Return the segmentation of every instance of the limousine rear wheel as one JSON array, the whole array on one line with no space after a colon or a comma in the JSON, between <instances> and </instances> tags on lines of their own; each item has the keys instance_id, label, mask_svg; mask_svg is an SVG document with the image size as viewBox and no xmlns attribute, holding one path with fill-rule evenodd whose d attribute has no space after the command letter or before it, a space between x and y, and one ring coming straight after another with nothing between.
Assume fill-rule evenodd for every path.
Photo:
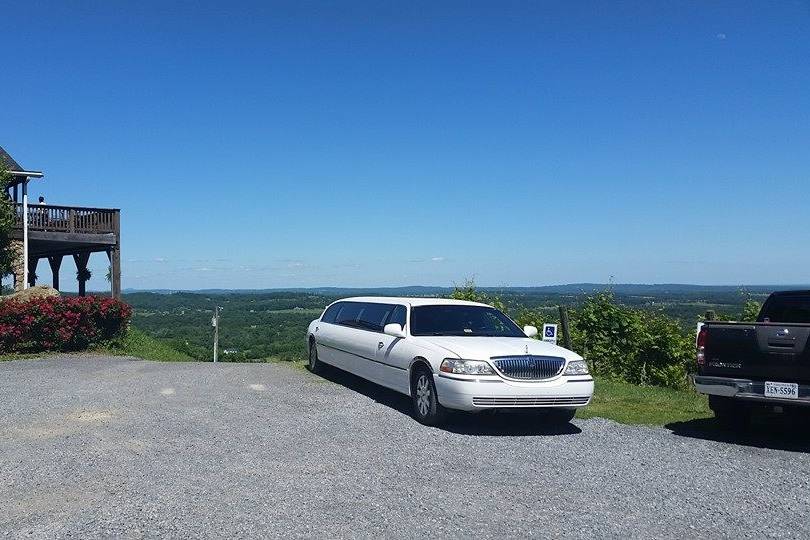
<instances>
[{"instance_id":1,"label":"limousine rear wheel","mask_svg":"<svg viewBox=\"0 0 810 540\"><path fill-rule=\"evenodd\" d=\"M309 349L308 368L311 372L316 374L320 373L322 365L318 358L317 348L314 340L311 339Z\"/></svg>"},{"instance_id":2,"label":"limousine rear wheel","mask_svg":"<svg viewBox=\"0 0 810 540\"><path fill-rule=\"evenodd\" d=\"M428 425L437 425L443 422L446 416L446 409L439 403L432 373L427 368L418 368L413 380L412 397L415 418L421 423Z\"/></svg>"}]
</instances>

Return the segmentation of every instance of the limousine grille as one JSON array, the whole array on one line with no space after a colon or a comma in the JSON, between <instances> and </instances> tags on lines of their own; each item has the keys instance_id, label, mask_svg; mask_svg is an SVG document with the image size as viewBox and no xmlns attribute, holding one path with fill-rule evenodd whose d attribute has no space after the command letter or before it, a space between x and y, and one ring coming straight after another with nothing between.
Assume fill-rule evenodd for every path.
<instances>
[{"instance_id":1,"label":"limousine grille","mask_svg":"<svg viewBox=\"0 0 810 540\"><path fill-rule=\"evenodd\" d=\"M492 359L497 369L505 376L509 378L521 380L540 380L552 378L560 374L564 367L565 363L564 358L545 356L526 355L522 356L496 357Z\"/></svg>"},{"instance_id":2,"label":"limousine grille","mask_svg":"<svg viewBox=\"0 0 810 540\"><path fill-rule=\"evenodd\" d=\"M571 407L587 405L590 399L588 396L575 396L571 397L473 397L473 403L475 406L488 407L532 407L555 406L569 406Z\"/></svg>"}]
</instances>

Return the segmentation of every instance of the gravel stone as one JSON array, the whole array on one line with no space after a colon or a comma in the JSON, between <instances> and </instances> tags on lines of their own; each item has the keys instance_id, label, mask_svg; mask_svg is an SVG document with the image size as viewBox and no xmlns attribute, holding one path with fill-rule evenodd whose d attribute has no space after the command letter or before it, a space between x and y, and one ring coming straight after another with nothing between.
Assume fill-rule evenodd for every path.
<instances>
[{"instance_id":1,"label":"gravel stone","mask_svg":"<svg viewBox=\"0 0 810 540\"><path fill-rule=\"evenodd\" d=\"M409 399L332 369L322 378L280 364L160 363L129 359L74 355L0 363L0 536L12 538L127 538L286 537L375 538L385 537L580 538L810 537L810 444L769 433L733 440L706 420L665 428L633 427L595 418L552 429L537 416L505 413L455 416L446 428L423 427L409 416Z\"/></svg>"}]
</instances>

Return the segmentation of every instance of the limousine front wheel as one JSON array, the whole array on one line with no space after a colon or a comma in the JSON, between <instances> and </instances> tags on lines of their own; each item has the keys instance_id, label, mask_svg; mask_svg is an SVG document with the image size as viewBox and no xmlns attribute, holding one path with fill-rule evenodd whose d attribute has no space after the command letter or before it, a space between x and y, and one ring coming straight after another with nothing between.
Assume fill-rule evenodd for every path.
<instances>
[{"instance_id":1,"label":"limousine front wheel","mask_svg":"<svg viewBox=\"0 0 810 540\"><path fill-rule=\"evenodd\" d=\"M432 373L425 368L421 368L415 373L412 391L412 396L414 412L416 419L421 423L428 425L438 425L444 421L446 414L445 408L439 403Z\"/></svg>"}]
</instances>

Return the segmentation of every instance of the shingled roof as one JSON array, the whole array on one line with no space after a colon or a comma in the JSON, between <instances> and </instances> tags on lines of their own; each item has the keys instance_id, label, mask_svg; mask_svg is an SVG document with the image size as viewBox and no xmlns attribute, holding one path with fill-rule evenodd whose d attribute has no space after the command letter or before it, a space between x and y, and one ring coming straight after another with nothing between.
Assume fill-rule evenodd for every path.
<instances>
[{"instance_id":1,"label":"shingled roof","mask_svg":"<svg viewBox=\"0 0 810 540\"><path fill-rule=\"evenodd\" d=\"M27 171L20 166L1 146L0 148L0 160L5 162L8 170L16 177L14 183L18 183L23 182L27 177L39 178L43 177L43 173L38 171Z\"/></svg>"},{"instance_id":2,"label":"shingled roof","mask_svg":"<svg viewBox=\"0 0 810 540\"><path fill-rule=\"evenodd\" d=\"M19 172L23 171L22 167L0 146L0 161L4 161L8 167L8 170Z\"/></svg>"}]
</instances>

